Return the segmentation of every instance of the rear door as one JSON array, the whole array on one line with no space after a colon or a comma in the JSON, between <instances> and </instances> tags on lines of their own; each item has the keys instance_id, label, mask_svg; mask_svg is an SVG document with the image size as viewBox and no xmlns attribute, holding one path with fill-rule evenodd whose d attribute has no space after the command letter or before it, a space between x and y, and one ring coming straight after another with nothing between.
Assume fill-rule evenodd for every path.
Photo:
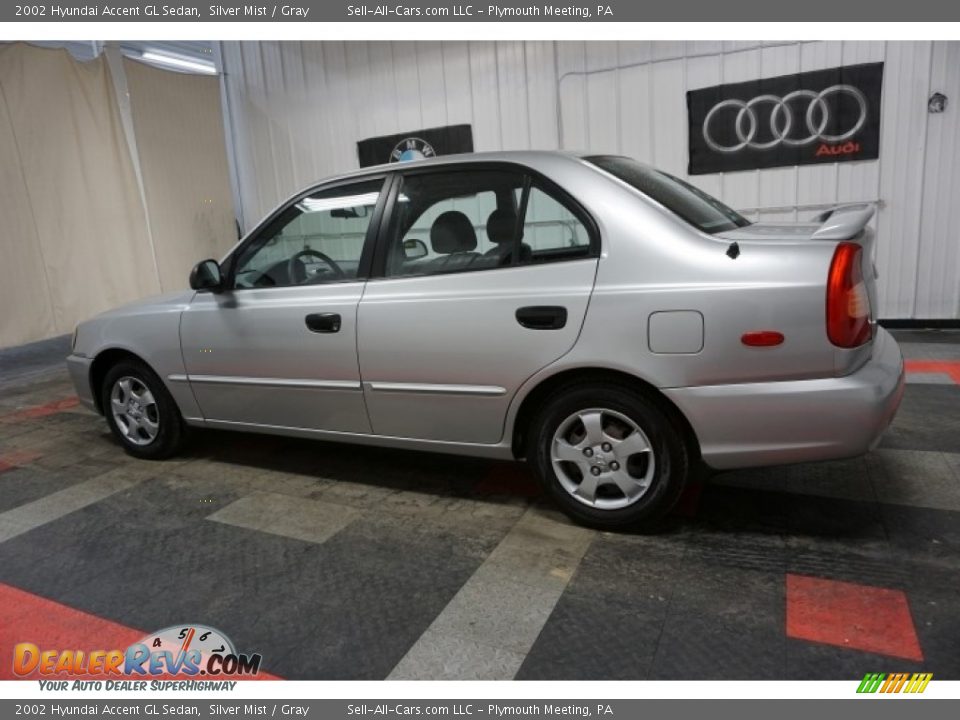
<instances>
[{"instance_id":1,"label":"rear door","mask_svg":"<svg viewBox=\"0 0 960 720\"><path fill-rule=\"evenodd\" d=\"M520 166L483 164L402 172L394 187L374 269L358 310L358 347L364 391L374 434L398 437L487 444L500 442L509 401L525 379L568 352L578 337L594 282L600 239L592 220L565 192Z\"/></svg>"}]
</instances>

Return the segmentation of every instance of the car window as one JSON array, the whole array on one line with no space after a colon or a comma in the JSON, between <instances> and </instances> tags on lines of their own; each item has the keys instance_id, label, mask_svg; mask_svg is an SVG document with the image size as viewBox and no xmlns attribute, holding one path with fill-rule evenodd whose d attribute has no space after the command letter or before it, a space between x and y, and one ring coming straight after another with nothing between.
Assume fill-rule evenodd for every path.
<instances>
[{"instance_id":1,"label":"car window","mask_svg":"<svg viewBox=\"0 0 960 720\"><path fill-rule=\"evenodd\" d=\"M520 258L520 263L533 263L589 256L591 252L589 232L583 223L571 209L534 183L530 188L524 220Z\"/></svg>"},{"instance_id":2,"label":"car window","mask_svg":"<svg viewBox=\"0 0 960 720\"><path fill-rule=\"evenodd\" d=\"M582 221L565 205L521 171L499 170L458 170L447 172L407 175L402 180L388 234L386 276L424 275L472 271L587 256L591 254L590 236Z\"/></svg>"},{"instance_id":3,"label":"car window","mask_svg":"<svg viewBox=\"0 0 960 720\"><path fill-rule=\"evenodd\" d=\"M383 185L382 179L315 193L294 203L272 222L258 238L242 250L236 264L234 288L297 286L356 280L368 229Z\"/></svg>"},{"instance_id":4,"label":"car window","mask_svg":"<svg viewBox=\"0 0 960 720\"><path fill-rule=\"evenodd\" d=\"M402 178L388 233L386 276L424 275L496 268L502 259L498 253L501 244L510 241L515 231L518 192L523 189L524 177L520 172L489 170L473 170L410 175ZM491 216L499 224L488 233ZM497 221L500 216L514 219Z\"/></svg>"},{"instance_id":5,"label":"car window","mask_svg":"<svg viewBox=\"0 0 960 720\"><path fill-rule=\"evenodd\" d=\"M749 225L750 221L715 198L685 181L626 157L612 156L598 156L585 158L591 163L620 179L646 195L703 232L714 234Z\"/></svg>"}]
</instances>

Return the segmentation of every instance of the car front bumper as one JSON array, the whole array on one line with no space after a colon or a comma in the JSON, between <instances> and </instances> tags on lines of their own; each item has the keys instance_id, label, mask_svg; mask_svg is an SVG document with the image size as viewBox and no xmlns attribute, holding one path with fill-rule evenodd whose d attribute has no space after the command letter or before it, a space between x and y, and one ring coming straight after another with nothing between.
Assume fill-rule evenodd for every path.
<instances>
[{"instance_id":1,"label":"car front bumper","mask_svg":"<svg viewBox=\"0 0 960 720\"><path fill-rule=\"evenodd\" d=\"M704 462L716 470L852 457L864 454L875 446L895 415L904 391L904 367L899 345L888 332L878 326L871 359L857 371L847 376L805 380L675 388L663 390L688 418L698 438Z\"/></svg>"},{"instance_id":2,"label":"car front bumper","mask_svg":"<svg viewBox=\"0 0 960 720\"><path fill-rule=\"evenodd\" d=\"M66 362L68 370L80 401L82 405L95 412L99 412L96 405L92 392L90 380L90 370L93 360L81 355L72 354L67 357Z\"/></svg>"}]
</instances>

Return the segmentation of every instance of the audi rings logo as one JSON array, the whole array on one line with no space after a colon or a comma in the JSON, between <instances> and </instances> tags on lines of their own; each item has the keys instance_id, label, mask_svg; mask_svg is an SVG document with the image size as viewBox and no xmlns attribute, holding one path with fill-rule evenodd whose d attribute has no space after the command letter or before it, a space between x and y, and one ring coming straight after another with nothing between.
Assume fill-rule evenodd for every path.
<instances>
[{"instance_id":1,"label":"audi rings logo","mask_svg":"<svg viewBox=\"0 0 960 720\"><path fill-rule=\"evenodd\" d=\"M736 99L723 100L714 105L707 113L702 126L703 139L713 151L723 153L733 153L747 148L766 150L784 144L792 146L804 146L820 141L830 143L841 143L855 136L864 126L868 118L868 104L865 95L856 87L846 84L836 84L818 92L804 89L796 90L781 97L771 94L758 95L747 101ZM824 133L831 121L831 97L847 95L857 103L858 111L848 128L838 133L830 134ZM738 143L730 145L723 145L716 141L711 133L711 128L718 115L725 108L737 108L732 124ZM766 120L772 138L763 142L756 141L763 120L761 111L766 109ZM798 137L790 135L801 123L806 131ZM801 105L806 100L805 111Z\"/></svg>"},{"instance_id":2,"label":"audi rings logo","mask_svg":"<svg viewBox=\"0 0 960 720\"><path fill-rule=\"evenodd\" d=\"M881 96L883 79L883 62L840 67L702 88L687 92L688 119L689 175L820 163L875 159L879 157Z\"/></svg>"}]
</instances>

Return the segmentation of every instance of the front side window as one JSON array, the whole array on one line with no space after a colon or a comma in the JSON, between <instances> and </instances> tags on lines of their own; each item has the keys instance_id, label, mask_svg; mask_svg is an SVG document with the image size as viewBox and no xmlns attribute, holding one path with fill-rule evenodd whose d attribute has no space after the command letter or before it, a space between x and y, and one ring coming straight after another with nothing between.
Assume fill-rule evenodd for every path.
<instances>
[{"instance_id":1,"label":"front side window","mask_svg":"<svg viewBox=\"0 0 960 720\"><path fill-rule=\"evenodd\" d=\"M426 275L481 270L591 256L592 250L590 234L581 218L535 179L518 170L457 170L448 172L409 175L403 178L388 232L386 276Z\"/></svg>"},{"instance_id":2,"label":"front side window","mask_svg":"<svg viewBox=\"0 0 960 720\"><path fill-rule=\"evenodd\" d=\"M608 172L646 195L703 232L713 234L740 228L750 224L748 220L720 201L685 181L626 157L614 156L586 157L587 161Z\"/></svg>"},{"instance_id":3,"label":"front side window","mask_svg":"<svg viewBox=\"0 0 960 720\"><path fill-rule=\"evenodd\" d=\"M379 179L315 193L296 202L277 217L258 238L244 248L237 259L234 283L234 288L283 287L349 281L357 278L368 229L384 182Z\"/></svg>"}]
</instances>

